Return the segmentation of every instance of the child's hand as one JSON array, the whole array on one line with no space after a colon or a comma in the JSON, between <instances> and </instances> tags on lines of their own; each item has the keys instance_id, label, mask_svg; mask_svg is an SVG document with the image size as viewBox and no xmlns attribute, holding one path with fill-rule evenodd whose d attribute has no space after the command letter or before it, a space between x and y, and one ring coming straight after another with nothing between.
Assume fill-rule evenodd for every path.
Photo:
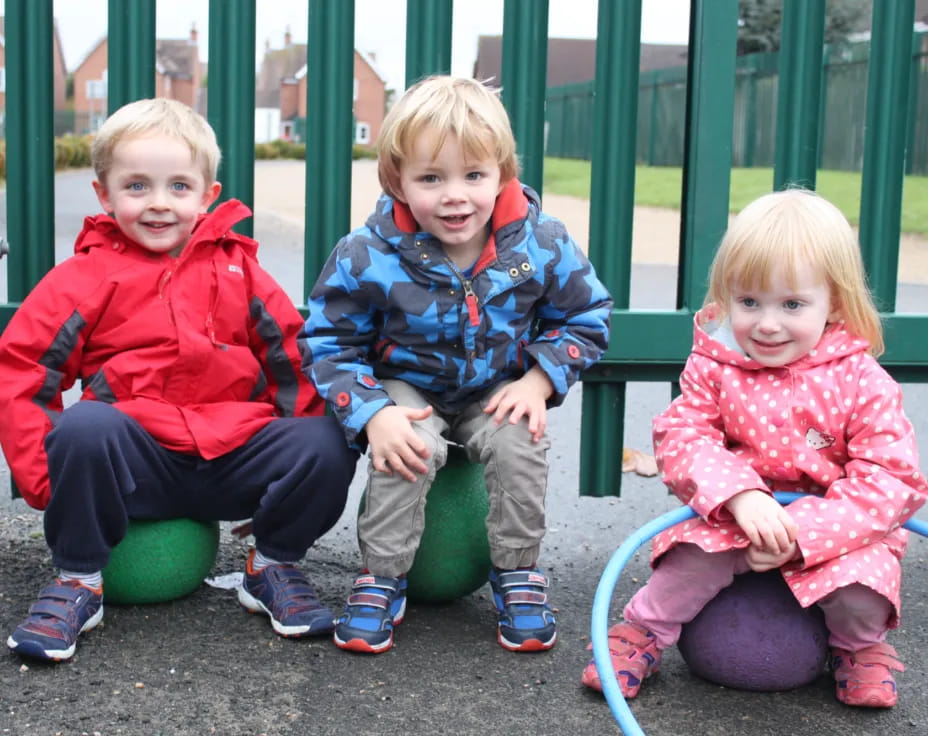
<instances>
[{"instance_id":1,"label":"child's hand","mask_svg":"<svg viewBox=\"0 0 928 736\"><path fill-rule=\"evenodd\" d=\"M501 424L508 414L510 424L518 424L524 416L528 418L528 427L534 442L538 443L546 431L546 400L554 391L552 384L541 368L535 366L519 379L505 386L493 395L483 412L494 415L494 420L497 425Z\"/></svg>"},{"instance_id":2,"label":"child's hand","mask_svg":"<svg viewBox=\"0 0 928 736\"><path fill-rule=\"evenodd\" d=\"M432 412L431 406L420 409L393 405L379 410L368 422L365 428L371 451L372 463L375 470L391 475L396 472L411 483L417 479L415 473L425 474L429 468L421 460L430 456L426 445L413 429L412 422L426 419Z\"/></svg>"},{"instance_id":3,"label":"child's hand","mask_svg":"<svg viewBox=\"0 0 928 736\"><path fill-rule=\"evenodd\" d=\"M724 504L733 515L737 524L749 539L752 545L761 549L772 555L781 555L794 543L798 532L798 526L786 510L771 495L756 489L740 492Z\"/></svg>"},{"instance_id":4,"label":"child's hand","mask_svg":"<svg viewBox=\"0 0 928 736\"><path fill-rule=\"evenodd\" d=\"M778 569L791 560L798 558L799 554L799 549L796 543L792 541L785 551L780 554L774 554L753 545L749 546L746 550L745 558L751 569L755 572L764 572L774 569Z\"/></svg>"}]
</instances>

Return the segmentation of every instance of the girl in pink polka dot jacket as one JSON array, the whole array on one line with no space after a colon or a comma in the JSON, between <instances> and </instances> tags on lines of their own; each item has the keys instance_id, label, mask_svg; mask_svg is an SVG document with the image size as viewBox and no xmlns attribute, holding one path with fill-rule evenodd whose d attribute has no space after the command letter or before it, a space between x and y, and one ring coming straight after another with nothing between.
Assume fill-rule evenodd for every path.
<instances>
[{"instance_id":1,"label":"girl in pink polka dot jacket","mask_svg":"<svg viewBox=\"0 0 928 736\"><path fill-rule=\"evenodd\" d=\"M902 408L900 387L875 360L883 348L880 320L867 288L855 234L838 209L813 192L795 189L763 196L746 207L733 221L713 262L706 305L695 317L693 349L680 379L681 394L653 423L655 451L665 484L699 515L656 536L652 552L653 574L623 610L625 621L609 629L609 645L624 697L635 697L643 680L659 670L662 650L678 642L682 624L692 618L740 573L778 569L802 607L818 604L824 611L838 700L853 706L892 707L897 697L892 670L903 670L895 649L884 641L888 630L899 624L901 564L908 537L902 525L925 503L928 485L919 470L914 431ZM773 499L773 489L809 494L783 508ZM593 662L583 671L583 684L602 689Z\"/></svg>"}]
</instances>

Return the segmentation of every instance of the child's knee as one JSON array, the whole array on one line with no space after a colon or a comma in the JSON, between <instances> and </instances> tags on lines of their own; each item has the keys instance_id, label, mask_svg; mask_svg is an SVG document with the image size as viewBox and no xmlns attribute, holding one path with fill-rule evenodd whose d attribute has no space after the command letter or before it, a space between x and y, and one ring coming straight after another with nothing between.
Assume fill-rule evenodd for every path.
<instances>
[{"instance_id":1,"label":"child's knee","mask_svg":"<svg viewBox=\"0 0 928 736\"><path fill-rule=\"evenodd\" d=\"M48 437L49 443L66 442L71 449L77 446L96 447L104 445L102 440L110 433L121 431L123 424L130 418L111 405L97 401L79 401L66 409L61 413Z\"/></svg>"}]
</instances>

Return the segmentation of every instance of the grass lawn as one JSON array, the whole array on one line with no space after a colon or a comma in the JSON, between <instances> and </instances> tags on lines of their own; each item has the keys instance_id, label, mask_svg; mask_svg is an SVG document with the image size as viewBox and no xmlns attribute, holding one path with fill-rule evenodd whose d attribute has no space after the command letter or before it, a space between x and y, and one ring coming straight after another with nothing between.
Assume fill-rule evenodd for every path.
<instances>
[{"instance_id":1,"label":"grass lawn","mask_svg":"<svg viewBox=\"0 0 928 736\"><path fill-rule=\"evenodd\" d=\"M635 192L637 205L679 209L681 196L682 172L681 168L638 166L636 170ZM546 158L544 165L544 188L546 192L589 199L590 183L590 162L570 159ZM860 203L861 176L859 172L819 171L816 178L817 191L838 206L852 224L857 226ZM928 176L907 176L904 180L901 231L928 236ZM730 211L737 212L755 198L772 190L773 172L770 168L732 169L731 180Z\"/></svg>"}]
</instances>

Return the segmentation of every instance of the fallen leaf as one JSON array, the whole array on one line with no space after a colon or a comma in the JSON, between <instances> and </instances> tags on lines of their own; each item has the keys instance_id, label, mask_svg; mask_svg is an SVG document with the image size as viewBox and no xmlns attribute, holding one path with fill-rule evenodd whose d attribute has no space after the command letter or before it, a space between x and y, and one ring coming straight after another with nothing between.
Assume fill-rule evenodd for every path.
<instances>
[{"instance_id":1,"label":"fallen leaf","mask_svg":"<svg viewBox=\"0 0 928 736\"><path fill-rule=\"evenodd\" d=\"M648 477L657 475L658 471L655 458L651 455L642 452L636 449L627 447L623 449L623 455L622 472L634 472L640 475Z\"/></svg>"}]
</instances>

